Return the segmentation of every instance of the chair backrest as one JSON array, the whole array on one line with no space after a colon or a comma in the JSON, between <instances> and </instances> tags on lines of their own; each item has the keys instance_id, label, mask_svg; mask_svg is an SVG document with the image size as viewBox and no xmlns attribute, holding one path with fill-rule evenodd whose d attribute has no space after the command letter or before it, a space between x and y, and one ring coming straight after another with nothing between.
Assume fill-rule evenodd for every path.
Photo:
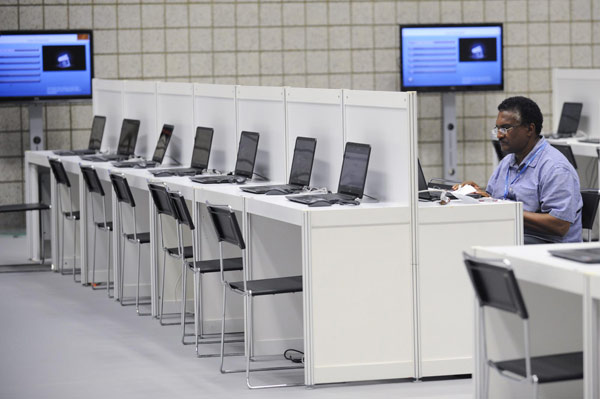
<instances>
[{"instance_id":1,"label":"chair backrest","mask_svg":"<svg viewBox=\"0 0 600 399\"><path fill-rule=\"evenodd\" d=\"M238 246L241 250L245 249L245 243L234 211L230 208L226 206L222 206L208 205L207 207L219 242L226 242Z\"/></svg>"},{"instance_id":2,"label":"chair backrest","mask_svg":"<svg viewBox=\"0 0 600 399\"><path fill-rule=\"evenodd\" d=\"M171 201L168 192L167 188L164 184L156 183L148 183L149 190L156 208L159 215L162 214L168 215L176 219L176 216L172 208Z\"/></svg>"},{"instance_id":3,"label":"chair backrest","mask_svg":"<svg viewBox=\"0 0 600 399\"><path fill-rule=\"evenodd\" d=\"M567 144L562 144L552 143L553 148L554 147L562 153L572 165L575 169L577 169L577 165L574 154L573 154L571 146Z\"/></svg>"},{"instance_id":4,"label":"chair backrest","mask_svg":"<svg viewBox=\"0 0 600 399\"><path fill-rule=\"evenodd\" d=\"M67 187L71 187L70 181L62 163L59 159L48 158L48 160L53 174L58 184L63 184Z\"/></svg>"},{"instance_id":5,"label":"chair backrest","mask_svg":"<svg viewBox=\"0 0 600 399\"><path fill-rule=\"evenodd\" d=\"M600 194L598 189L582 189L581 194L583 203L582 212L582 227L585 229L592 229L594 225L594 221L596 216L600 199Z\"/></svg>"},{"instance_id":6,"label":"chair backrest","mask_svg":"<svg viewBox=\"0 0 600 399\"><path fill-rule=\"evenodd\" d=\"M118 201L129 204L133 208L136 206L135 201L133 196L129 185L126 178L120 174L112 174L111 172L110 177L113 188Z\"/></svg>"},{"instance_id":7,"label":"chair backrest","mask_svg":"<svg viewBox=\"0 0 600 399\"><path fill-rule=\"evenodd\" d=\"M194 230L195 227L184 197L180 192L169 191L168 193L171 201L172 208L174 212L176 220L180 223L188 226L190 230Z\"/></svg>"},{"instance_id":8,"label":"chair backrest","mask_svg":"<svg viewBox=\"0 0 600 399\"><path fill-rule=\"evenodd\" d=\"M103 197L104 197L105 193L99 178L97 172L93 166L89 165L80 165L81 171L88 190L91 193L96 193Z\"/></svg>"},{"instance_id":9,"label":"chair backrest","mask_svg":"<svg viewBox=\"0 0 600 399\"><path fill-rule=\"evenodd\" d=\"M510 267L509 261L493 259L482 259L473 257L463 252L464 261L480 306L488 306L515 314L524 319L528 319L528 314L520 289L513 271Z\"/></svg>"}]
</instances>

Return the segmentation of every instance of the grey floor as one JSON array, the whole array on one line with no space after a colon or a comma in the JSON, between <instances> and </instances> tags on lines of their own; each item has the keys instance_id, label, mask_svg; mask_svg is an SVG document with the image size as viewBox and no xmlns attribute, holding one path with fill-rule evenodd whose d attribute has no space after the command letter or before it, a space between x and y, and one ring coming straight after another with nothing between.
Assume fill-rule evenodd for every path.
<instances>
[{"instance_id":1,"label":"grey floor","mask_svg":"<svg viewBox=\"0 0 600 399\"><path fill-rule=\"evenodd\" d=\"M429 382L402 382L371 384L344 384L308 389L304 387L251 391L246 389L242 374L220 375L217 359L197 359L193 347L180 345L178 327L162 327L150 317L137 317L133 308L120 306L112 300L107 299L104 291L95 291L74 283L71 278L48 272L33 273L0 273L0 398L87 398L243 398L347 398L464 399L472 397L472 380L452 380ZM23 239L0 236L0 263L5 263L16 254L22 254ZM275 377L301 381L302 375L299 370Z\"/></svg>"}]
</instances>

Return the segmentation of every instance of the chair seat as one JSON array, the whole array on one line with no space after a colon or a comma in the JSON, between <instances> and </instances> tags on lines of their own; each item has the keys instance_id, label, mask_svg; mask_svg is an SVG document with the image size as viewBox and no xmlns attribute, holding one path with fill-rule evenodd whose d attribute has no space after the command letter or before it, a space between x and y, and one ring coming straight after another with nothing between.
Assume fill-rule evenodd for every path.
<instances>
[{"instance_id":1,"label":"chair seat","mask_svg":"<svg viewBox=\"0 0 600 399\"><path fill-rule=\"evenodd\" d=\"M563 381L581 379L583 378L583 352L574 352L572 353L566 353L532 357L531 360L532 374L536 375L540 383L556 382ZM524 377L526 376L525 363L525 359L516 359L512 360L489 363L501 371L507 371Z\"/></svg>"},{"instance_id":2,"label":"chair seat","mask_svg":"<svg viewBox=\"0 0 600 399\"><path fill-rule=\"evenodd\" d=\"M150 234L149 232L145 232L143 233L137 233L137 240L138 240L140 244L145 244L150 243ZM134 234L132 233L130 234L126 234L126 238L131 241L134 241Z\"/></svg>"},{"instance_id":3,"label":"chair seat","mask_svg":"<svg viewBox=\"0 0 600 399\"><path fill-rule=\"evenodd\" d=\"M22 203L20 204L14 204L4 205L0 206L0 213L21 212L50 209L49 205L42 203Z\"/></svg>"},{"instance_id":4,"label":"chair seat","mask_svg":"<svg viewBox=\"0 0 600 399\"><path fill-rule=\"evenodd\" d=\"M290 276L292 277L272 278L268 279L252 280L247 281L247 290L252 292L252 296L270 295L288 293L301 292L303 289L302 280L302 276ZM244 282L242 281L229 283L230 288L237 291L244 291Z\"/></svg>"},{"instance_id":5,"label":"chair seat","mask_svg":"<svg viewBox=\"0 0 600 399\"><path fill-rule=\"evenodd\" d=\"M108 221L105 226L104 222L97 222L96 225L98 228L107 230L112 231L113 231L113 223L112 221Z\"/></svg>"},{"instance_id":6,"label":"chair seat","mask_svg":"<svg viewBox=\"0 0 600 399\"><path fill-rule=\"evenodd\" d=\"M191 246L187 246L185 247L184 248L184 259L188 259L193 257L193 247ZM179 257L179 248L175 247L176 248L167 248L166 250L169 255L175 257Z\"/></svg>"},{"instance_id":7,"label":"chair seat","mask_svg":"<svg viewBox=\"0 0 600 399\"><path fill-rule=\"evenodd\" d=\"M80 220L80 211L75 211L71 212L63 212L63 215L67 218L71 218L75 220Z\"/></svg>"},{"instance_id":8,"label":"chair seat","mask_svg":"<svg viewBox=\"0 0 600 399\"><path fill-rule=\"evenodd\" d=\"M213 260L204 260L192 262L187 262L188 267L193 270L195 265L195 269L199 269L200 273L209 273L220 272L220 259L215 259ZM224 259L224 271L239 271L243 269L243 259L240 257L236 258L228 258Z\"/></svg>"}]
</instances>

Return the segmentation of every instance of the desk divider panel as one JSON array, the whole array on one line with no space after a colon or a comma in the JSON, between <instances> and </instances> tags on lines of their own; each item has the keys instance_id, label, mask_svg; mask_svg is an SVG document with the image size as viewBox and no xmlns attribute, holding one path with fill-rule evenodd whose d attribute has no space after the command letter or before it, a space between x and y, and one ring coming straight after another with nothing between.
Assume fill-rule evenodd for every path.
<instances>
[{"instance_id":1,"label":"desk divider panel","mask_svg":"<svg viewBox=\"0 0 600 399\"><path fill-rule=\"evenodd\" d=\"M317 139L311 182L312 187L326 187L334 192L337 188L343 155L344 136L343 125L342 90L326 89L286 88L286 113L288 145L287 155L286 179L289 179L289 173L293 157L295 141L298 136L311 137Z\"/></svg>"},{"instance_id":2,"label":"desk divider panel","mask_svg":"<svg viewBox=\"0 0 600 399\"><path fill-rule=\"evenodd\" d=\"M114 80L93 79L93 111L94 115L101 115L106 117L106 123L101 146L101 151L111 151L116 152L123 119L123 91L124 81Z\"/></svg>"},{"instance_id":3,"label":"desk divider panel","mask_svg":"<svg viewBox=\"0 0 600 399\"><path fill-rule=\"evenodd\" d=\"M174 125L174 129L166 156L171 161L165 161L168 163L173 160L178 162L185 166L189 167L191 160L195 134L193 96L193 84L189 83L173 83L157 82L157 115L156 120L161 124L166 123Z\"/></svg>"},{"instance_id":4,"label":"desk divider panel","mask_svg":"<svg viewBox=\"0 0 600 399\"><path fill-rule=\"evenodd\" d=\"M414 162L416 151L416 108L409 105L416 103L416 93L359 91L349 90L344 90L345 141L366 143L371 145L371 154L366 183L365 193L378 199L383 202L397 202L410 206L415 201L413 193L416 193Z\"/></svg>"},{"instance_id":5,"label":"desk divider panel","mask_svg":"<svg viewBox=\"0 0 600 399\"><path fill-rule=\"evenodd\" d=\"M235 98L236 86L230 85L194 84L194 133L197 126L214 128L214 133L208 167L224 171L233 170L236 160L238 137L236 126L236 102Z\"/></svg>"},{"instance_id":6,"label":"desk divider panel","mask_svg":"<svg viewBox=\"0 0 600 399\"><path fill-rule=\"evenodd\" d=\"M600 91L600 70L596 69L553 69L552 82L553 91L552 102L553 126L553 132L557 131L561 113L563 102L579 102L583 103L580 122L579 129L584 132L590 137L600 137L600 97L597 96Z\"/></svg>"},{"instance_id":7,"label":"desk divider panel","mask_svg":"<svg viewBox=\"0 0 600 399\"><path fill-rule=\"evenodd\" d=\"M156 82L150 81L125 81L123 93L123 113L125 118L136 119L140 120L140 127L134 154L149 159L152 155L160 133L156 118L157 114L156 103Z\"/></svg>"},{"instance_id":8,"label":"desk divider panel","mask_svg":"<svg viewBox=\"0 0 600 399\"><path fill-rule=\"evenodd\" d=\"M286 126L285 117L284 88L278 87L237 86L236 90L237 104L237 139L238 143L241 130L258 132L260 136L255 167L255 172L274 182L284 182L286 175L286 147L287 149L285 130Z\"/></svg>"}]
</instances>

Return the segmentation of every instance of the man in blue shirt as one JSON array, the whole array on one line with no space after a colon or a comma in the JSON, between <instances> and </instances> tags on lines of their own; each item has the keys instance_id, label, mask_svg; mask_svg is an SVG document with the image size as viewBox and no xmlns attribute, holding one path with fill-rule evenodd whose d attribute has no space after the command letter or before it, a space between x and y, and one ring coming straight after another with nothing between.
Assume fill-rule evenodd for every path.
<instances>
[{"instance_id":1,"label":"man in blue shirt","mask_svg":"<svg viewBox=\"0 0 600 399\"><path fill-rule=\"evenodd\" d=\"M524 244L532 244L552 242L581 242L581 216L582 202L578 175L567 159L540 135L543 122L543 116L537 104L528 98L518 96L505 99L498 107L499 114L492 132L497 137L505 156L494 171L490 178L485 193L474 182L465 182L472 185L483 195L488 195L494 198L522 201L524 210Z\"/></svg>"}]
</instances>

